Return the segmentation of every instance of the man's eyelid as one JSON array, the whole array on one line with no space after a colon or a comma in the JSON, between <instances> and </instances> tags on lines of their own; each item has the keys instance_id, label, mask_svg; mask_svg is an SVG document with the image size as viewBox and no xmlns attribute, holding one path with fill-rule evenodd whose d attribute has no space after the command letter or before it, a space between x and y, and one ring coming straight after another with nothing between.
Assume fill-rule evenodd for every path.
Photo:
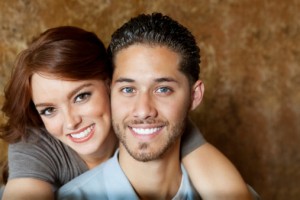
<instances>
[{"instance_id":1,"label":"man's eyelid","mask_svg":"<svg viewBox=\"0 0 300 200\"><path fill-rule=\"evenodd\" d=\"M167 86L160 86L156 88L155 91L156 92L158 92L160 90L165 89L163 90L168 90L164 92L163 93L169 93L174 91L173 87ZM159 92L159 93L162 93L162 92Z\"/></svg>"},{"instance_id":2,"label":"man's eyelid","mask_svg":"<svg viewBox=\"0 0 300 200\"><path fill-rule=\"evenodd\" d=\"M134 81L127 81L127 79L125 80L121 79L123 80L118 80L114 82L115 84L113 87L119 90L121 90L125 88L136 88L135 83Z\"/></svg>"},{"instance_id":3,"label":"man's eyelid","mask_svg":"<svg viewBox=\"0 0 300 200\"><path fill-rule=\"evenodd\" d=\"M115 86L114 87L119 89L129 87L133 88L134 87L135 87L134 83L136 82L132 81L125 81L127 80L124 81L120 80L119 82L118 80L114 82L115 84Z\"/></svg>"},{"instance_id":4,"label":"man's eyelid","mask_svg":"<svg viewBox=\"0 0 300 200\"><path fill-rule=\"evenodd\" d=\"M124 93L128 93L129 92L123 92L126 90L130 89L132 92L129 93L134 93L136 90L137 89L133 86L129 86L127 85L125 86L120 87L120 89L119 90Z\"/></svg>"}]
</instances>

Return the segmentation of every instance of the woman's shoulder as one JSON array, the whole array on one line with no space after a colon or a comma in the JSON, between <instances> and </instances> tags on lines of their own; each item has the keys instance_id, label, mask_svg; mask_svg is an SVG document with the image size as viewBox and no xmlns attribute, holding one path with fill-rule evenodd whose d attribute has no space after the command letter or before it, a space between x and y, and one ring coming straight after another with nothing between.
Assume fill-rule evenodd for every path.
<instances>
[{"instance_id":1,"label":"woman's shoulder","mask_svg":"<svg viewBox=\"0 0 300 200\"><path fill-rule=\"evenodd\" d=\"M52 136L44 130L39 130L31 133L29 137L16 143L9 145L8 158L9 164L10 178L16 178L25 177L38 178L59 186L69 181L87 170L87 167L80 157L78 156L76 152Z\"/></svg>"},{"instance_id":2,"label":"woman's shoulder","mask_svg":"<svg viewBox=\"0 0 300 200\"><path fill-rule=\"evenodd\" d=\"M35 130L30 130L30 134L25 138L20 139L19 141L11 144L9 144L9 149L14 148L23 148L29 146L32 148L36 148L41 147L39 148L48 147L48 148L53 146L51 145L58 146L63 146L59 140L57 140L50 135L46 130L42 129L33 129Z\"/></svg>"}]
</instances>

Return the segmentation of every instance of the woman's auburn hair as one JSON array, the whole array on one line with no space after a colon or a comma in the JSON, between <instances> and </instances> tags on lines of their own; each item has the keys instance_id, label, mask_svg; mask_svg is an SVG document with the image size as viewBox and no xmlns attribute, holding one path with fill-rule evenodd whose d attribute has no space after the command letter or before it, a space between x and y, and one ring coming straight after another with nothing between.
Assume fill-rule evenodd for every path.
<instances>
[{"instance_id":1,"label":"woman's auburn hair","mask_svg":"<svg viewBox=\"0 0 300 200\"><path fill-rule=\"evenodd\" d=\"M59 26L61 27L51 28L44 32L30 44L28 48L21 52L17 57L12 72L11 77L6 86L4 92L4 102L2 110L7 120L0 128L0 137L8 143L13 143L26 138L33 130L44 129L43 123L38 113L32 100L31 87L31 76L35 73L51 75L65 80L110 79L112 72L111 65L107 55L105 47L101 40L93 33L89 32L77 27L67 26Z\"/></svg>"}]
</instances>

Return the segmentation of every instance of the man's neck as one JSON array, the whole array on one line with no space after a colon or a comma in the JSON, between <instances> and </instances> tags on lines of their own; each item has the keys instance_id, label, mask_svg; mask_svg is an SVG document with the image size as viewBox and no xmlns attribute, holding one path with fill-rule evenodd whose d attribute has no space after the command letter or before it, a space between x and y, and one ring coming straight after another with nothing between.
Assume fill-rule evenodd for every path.
<instances>
[{"instance_id":1,"label":"man's neck","mask_svg":"<svg viewBox=\"0 0 300 200\"><path fill-rule=\"evenodd\" d=\"M121 167L140 199L170 199L175 196L180 186L181 181L182 177L179 152L180 146L180 141L178 141L166 152L162 158L156 160L145 162L138 161L131 157L123 146L124 145L120 144L119 161Z\"/></svg>"}]
</instances>

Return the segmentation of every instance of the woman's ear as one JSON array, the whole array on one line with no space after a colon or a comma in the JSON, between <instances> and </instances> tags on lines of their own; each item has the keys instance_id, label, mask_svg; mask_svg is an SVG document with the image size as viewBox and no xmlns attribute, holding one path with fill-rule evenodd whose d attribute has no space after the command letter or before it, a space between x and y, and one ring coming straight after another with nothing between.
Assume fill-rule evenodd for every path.
<instances>
[{"instance_id":1,"label":"woman's ear","mask_svg":"<svg viewBox=\"0 0 300 200\"><path fill-rule=\"evenodd\" d=\"M192 87L191 105L191 109L189 110L193 110L197 108L197 107L201 102L203 98L204 92L204 85L202 81L201 80L197 80Z\"/></svg>"}]
</instances>

